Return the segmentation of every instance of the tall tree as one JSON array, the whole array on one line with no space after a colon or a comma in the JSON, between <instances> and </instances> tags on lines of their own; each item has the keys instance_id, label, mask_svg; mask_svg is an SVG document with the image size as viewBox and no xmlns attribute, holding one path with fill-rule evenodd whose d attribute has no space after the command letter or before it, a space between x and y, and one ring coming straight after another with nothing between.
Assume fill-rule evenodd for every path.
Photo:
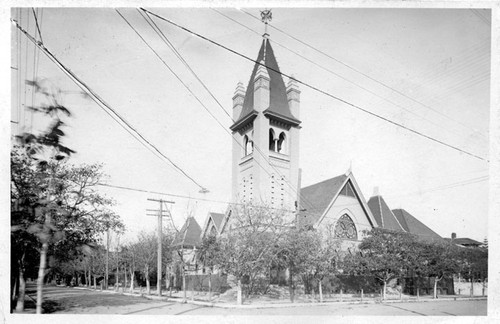
<instances>
[{"instance_id":1,"label":"tall tree","mask_svg":"<svg viewBox=\"0 0 500 324\"><path fill-rule=\"evenodd\" d=\"M264 206L245 205L240 207L233 207L224 233L221 239L222 252L224 251L221 261L221 269L235 278L238 290L237 299L238 304L241 304L243 300L243 288L242 284L244 277L249 283L247 293L248 296L252 291L252 285L257 277L264 277L268 275L270 265L275 262L278 252L277 245L284 228L292 223L287 222L288 218L284 213Z\"/></svg>"},{"instance_id":2,"label":"tall tree","mask_svg":"<svg viewBox=\"0 0 500 324\"><path fill-rule=\"evenodd\" d=\"M320 249L321 243L318 233L314 231L305 229L290 228L285 230L279 242L277 263L288 270L288 278L289 294L291 302L294 303L295 285L295 277L305 274L314 261L315 252Z\"/></svg>"},{"instance_id":3,"label":"tall tree","mask_svg":"<svg viewBox=\"0 0 500 324\"><path fill-rule=\"evenodd\" d=\"M415 239L414 237L406 233L388 231L380 228L373 228L363 240L359 246L359 253L355 253L346 258L345 269L348 273L360 275L368 275L373 276L382 282L382 298L386 300L387 283L391 280L402 276L412 266L411 262Z\"/></svg>"},{"instance_id":4,"label":"tall tree","mask_svg":"<svg viewBox=\"0 0 500 324\"><path fill-rule=\"evenodd\" d=\"M433 297L437 299L437 286L440 281L447 277L450 277L457 272L460 265L460 257L459 248L456 246L447 242L436 241L430 242L422 242L418 242L418 251L413 255L416 255L418 260L418 265L416 268L416 272L421 276L434 278L433 291Z\"/></svg>"},{"instance_id":5,"label":"tall tree","mask_svg":"<svg viewBox=\"0 0 500 324\"><path fill-rule=\"evenodd\" d=\"M153 233L140 232L138 236L137 241L133 246L134 251L134 255L136 256L137 263L141 270L143 274L146 281L147 294L150 295L151 291L150 284L150 278L152 273L156 268L157 242L156 235Z\"/></svg>"},{"instance_id":6,"label":"tall tree","mask_svg":"<svg viewBox=\"0 0 500 324\"><path fill-rule=\"evenodd\" d=\"M94 186L101 180L102 174L98 165L75 167L67 165L66 160L75 152L63 144L64 133L61 128L65 125L62 118L70 116L69 110L59 102L61 91L52 92L45 89L36 82L29 82L36 90L44 95L45 101L38 107L29 107L47 120L48 126L46 130L37 134L25 133L17 137L19 146L13 148L11 158L11 194L13 207L12 222L12 234L18 239L27 232L30 236L21 241L26 241L36 236L39 246L38 252L40 259L38 270L36 313L42 313L43 287L44 279L47 273L48 254L63 256L67 256L67 251L75 252L75 248L95 241L95 236L105 226L123 227L119 217L104 209L111 204L110 200L95 192ZM21 248L20 253L22 261L23 252Z\"/></svg>"},{"instance_id":7,"label":"tall tree","mask_svg":"<svg viewBox=\"0 0 500 324\"><path fill-rule=\"evenodd\" d=\"M219 240L216 235L209 235L203 238L199 249L197 250L198 256L197 256L202 266L208 272L209 282L208 280L209 288L209 300L211 300L212 294L212 274L214 270L220 263L222 259L222 252L220 240Z\"/></svg>"}]
</instances>

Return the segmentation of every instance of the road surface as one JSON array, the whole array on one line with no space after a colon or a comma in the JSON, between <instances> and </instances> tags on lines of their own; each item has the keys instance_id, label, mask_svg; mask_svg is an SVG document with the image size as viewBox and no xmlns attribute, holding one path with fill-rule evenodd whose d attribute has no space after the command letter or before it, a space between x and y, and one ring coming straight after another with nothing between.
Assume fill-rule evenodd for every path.
<instances>
[{"instance_id":1,"label":"road surface","mask_svg":"<svg viewBox=\"0 0 500 324\"><path fill-rule=\"evenodd\" d=\"M229 309L177 303L177 302L149 300L143 297L135 297L89 290L50 286L45 288L45 297L44 308L46 313L67 314L104 314L145 315L151 314L162 315L301 315L366 316L386 315L407 316L476 316L487 315L487 300L457 301L436 301L404 303L364 304L334 304L279 308L254 309L236 308ZM33 311L29 307L31 303L27 303L28 312ZM33 298L36 294L32 290L30 294Z\"/></svg>"}]
</instances>

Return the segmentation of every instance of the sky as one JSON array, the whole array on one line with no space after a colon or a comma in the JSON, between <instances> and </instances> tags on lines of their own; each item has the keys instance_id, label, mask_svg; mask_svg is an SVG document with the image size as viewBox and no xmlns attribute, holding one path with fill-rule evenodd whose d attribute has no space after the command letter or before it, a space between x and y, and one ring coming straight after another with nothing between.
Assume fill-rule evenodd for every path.
<instances>
[{"instance_id":1,"label":"sky","mask_svg":"<svg viewBox=\"0 0 500 324\"><path fill-rule=\"evenodd\" d=\"M238 81L248 84L253 63L158 19L154 21L221 104L225 112L180 62L135 9L129 8L119 10L207 108L198 102L112 8L44 8L37 10L40 29L46 47L148 140L210 192L202 195L195 184L141 145L92 101L78 94L79 88L46 57L13 28L11 38L11 71L11 119L29 130L32 116L23 113L23 107L39 103L43 99L22 81L37 76L48 88L64 90L61 99L73 114L66 122L65 144L77 152L69 159L72 164L102 163L109 184L186 197L162 196L176 202L171 207L173 222L178 229L190 214L203 226L208 212L224 212L231 197L231 138L228 132L231 124L232 97ZM274 8L269 35L281 72L380 116L484 159L488 159L490 99L490 11L482 9L346 9L338 8L306 9ZM351 168L366 201L377 187L391 209L403 208L443 237L450 237L452 232L481 241L488 235L488 162L430 140L301 85L300 165L303 187L340 175ZM150 8L153 12L255 60L261 44L264 25L257 19L260 8L237 9L183 8ZM156 230L156 219L146 215L146 210L159 207L150 198L159 199L162 195L102 187L98 190L117 201L113 208L122 218L128 230L121 241L133 240L139 231ZM31 34L36 34L33 13L24 8L12 10L12 17ZM32 130L43 129L44 120L34 115ZM18 124L11 123L14 133Z\"/></svg>"}]
</instances>

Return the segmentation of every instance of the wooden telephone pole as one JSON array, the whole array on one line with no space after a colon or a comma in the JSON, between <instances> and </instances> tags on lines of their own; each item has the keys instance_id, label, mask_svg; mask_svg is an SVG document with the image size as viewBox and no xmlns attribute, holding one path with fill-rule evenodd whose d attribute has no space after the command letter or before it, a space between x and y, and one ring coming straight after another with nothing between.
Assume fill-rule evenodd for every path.
<instances>
[{"instance_id":1,"label":"wooden telephone pole","mask_svg":"<svg viewBox=\"0 0 500 324\"><path fill-rule=\"evenodd\" d=\"M163 203L169 203L173 204L176 203L172 201L168 201L160 199L156 199L148 198L149 201L159 202L159 210L146 210L149 211L154 211L158 214L146 214L149 216L158 216L158 241L157 254L158 252L157 261L157 269L158 267L157 276L157 290L158 296L161 296L161 288L162 266L162 217L170 215L168 213L164 215L163 207Z\"/></svg>"}]
</instances>

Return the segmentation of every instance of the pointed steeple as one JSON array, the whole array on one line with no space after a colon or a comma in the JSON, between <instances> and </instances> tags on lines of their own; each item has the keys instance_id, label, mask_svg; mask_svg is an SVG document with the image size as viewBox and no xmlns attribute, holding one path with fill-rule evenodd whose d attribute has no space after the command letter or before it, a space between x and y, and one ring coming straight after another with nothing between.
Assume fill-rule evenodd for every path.
<instances>
[{"instance_id":1,"label":"pointed steeple","mask_svg":"<svg viewBox=\"0 0 500 324\"><path fill-rule=\"evenodd\" d=\"M255 82L260 74L258 72L264 68L269 76L269 88L270 96L269 107L263 111L264 115L278 119L286 123L296 126L301 122L292 114L288 103L287 90L271 45L269 39L264 38L255 63L246 91L240 116L230 128L234 131L238 129L245 124L253 119L258 113L254 108L254 102Z\"/></svg>"}]
</instances>

